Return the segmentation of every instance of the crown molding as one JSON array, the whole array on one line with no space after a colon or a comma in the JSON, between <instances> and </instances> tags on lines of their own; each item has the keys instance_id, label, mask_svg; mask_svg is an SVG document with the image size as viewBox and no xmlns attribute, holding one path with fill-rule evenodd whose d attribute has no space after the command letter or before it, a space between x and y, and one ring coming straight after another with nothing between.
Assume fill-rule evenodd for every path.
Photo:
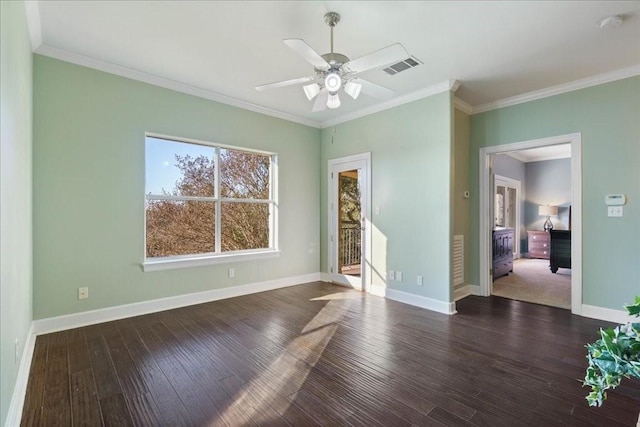
<instances>
[{"instance_id":1,"label":"crown molding","mask_svg":"<svg viewBox=\"0 0 640 427\"><path fill-rule=\"evenodd\" d=\"M457 80L447 80L437 84L338 117L320 122L261 106L180 82L130 68L118 65L73 52L43 44L41 31L39 1L27 0L25 5L31 42L34 53L153 85L251 111L273 117L316 128L326 128L389 109L446 91L455 92L462 84ZM610 72L495 101L474 106L457 97L453 99L454 107L471 115L528 102L635 76L640 75L640 63L633 66Z\"/></svg>"},{"instance_id":2,"label":"crown molding","mask_svg":"<svg viewBox=\"0 0 640 427\"><path fill-rule=\"evenodd\" d=\"M468 103L457 97L454 97L454 107L467 114L470 115L473 113L474 109L472 105Z\"/></svg>"},{"instance_id":3,"label":"crown molding","mask_svg":"<svg viewBox=\"0 0 640 427\"><path fill-rule=\"evenodd\" d=\"M320 123L320 128L325 128L350 121L359 118L395 107L437 94L449 91L454 91L459 87L460 83L456 80L447 80L442 82L422 89L399 97L352 112L336 118L327 120Z\"/></svg>"},{"instance_id":4,"label":"crown molding","mask_svg":"<svg viewBox=\"0 0 640 427\"><path fill-rule=\"evenodd\" d=\"M32 52L35 52L42 44L42 32L40 12L40 2L35 0L27 0L25 3L25 7L27 23L31 44Z\"/></svg>"},{"instance_id":5,"label":"crown molding","mask_svg":"<svg viewBox=\"0 0 640 427\"><path fill-rule=\"evenodd\" d=\"M34 52L38 54L60 60L138 81L179 92L251 111L273 117L317 128L321 127L319 122L307 119L264 107L214 92L148 73L89 57L84 55L50 46L42 43Z\"/></svg>"},{"instance_id":6,"label":"crown molding","mask_svg":"<svg viewBox=\"0 0 640 427\"><path fill-rule=\"evenodd\" d=\"M523 94L488 103L483 104L473 107L472 114L476 114L532 101L577 90L615 81L635 76L640 74L640 63L633 66L611 72L605 73L574 81Z\"/></svg>"}]
</instances>

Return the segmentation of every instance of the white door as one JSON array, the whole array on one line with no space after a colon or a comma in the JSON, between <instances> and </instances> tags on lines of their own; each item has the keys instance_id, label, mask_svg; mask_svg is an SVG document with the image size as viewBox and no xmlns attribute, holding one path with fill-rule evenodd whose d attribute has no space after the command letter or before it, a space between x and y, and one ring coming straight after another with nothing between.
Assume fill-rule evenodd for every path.
<instances>
[{"instance_id":1,"label":"white door","mask_svg":"<svg viewBox=\"0 0 640 427\"><path fill-rule=\"evenodd\" d=\"M370 283L369 243L370 239L369 212L370 174L369 170L370 153L337 159L329 161L329 238L329 257L331 281L335 283L359 289L367 290Z\"/></svg>"}]
</instances>

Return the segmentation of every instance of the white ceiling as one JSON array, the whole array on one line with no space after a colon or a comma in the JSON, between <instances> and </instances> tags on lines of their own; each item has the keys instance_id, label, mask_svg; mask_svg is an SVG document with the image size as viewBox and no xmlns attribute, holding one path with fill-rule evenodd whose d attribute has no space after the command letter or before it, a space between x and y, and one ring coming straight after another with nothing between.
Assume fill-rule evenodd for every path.
<instances>
[{"instance_id":1,"label":"white ceiling","mask_svg":"<svg viewBox=\"0 0 640 427\"><path fill-rule=\"evenodd\" d=\"M379 69L363 72L362 77L397 91L396 102L428 93L446 82L457 80L462 84L455 95L472 106L483 108L497 101L604 74L631 75L640 73L640 1L424 1L254 1L39 1L28 6L32 38L41 43L36 52L77 62L102 67L112 64L180 83L223 100L281 113L299 121L322 125L359 112L380 108L378 101L365 95L356 100L341 95L343 103L339 109L313 113L300 85L260 92L253 87L260 84L311 75L312 67L282 43L283 38L302 38L321 54L329 51L329 30L323 20L325 12L336 11L343 17L335 31L335 50L353 59L397 42L425 64L391 77ZM623 14L626 20L620 28L602 30L598 24L600 20L612 14Z\"/></svg>"}]
</instances>

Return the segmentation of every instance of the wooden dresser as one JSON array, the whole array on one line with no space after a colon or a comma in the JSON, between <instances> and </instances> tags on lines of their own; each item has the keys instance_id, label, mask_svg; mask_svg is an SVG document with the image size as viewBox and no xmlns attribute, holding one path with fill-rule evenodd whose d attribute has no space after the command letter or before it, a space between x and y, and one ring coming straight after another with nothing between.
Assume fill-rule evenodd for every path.
<instances>
[{"instance_id":1,"label":"wooden dresser","mask_svg":"<svg viewBox=\"0 0 640 427\"><path fill-rule=\"evenodd\" d=\"M507 274L513 271L513 260L514 230L512 229L493 230L493 277L494 279Z\"/></svg>"},{"instance_id":2,"label":"wooden dresser","mask_svg":"<svg viewBox=\"0 0 640 427\"><path fill-rule=\"evenodd\" d=\"M545 231L527 231L528 237L528 253L530 258L550 259L550 234Z\"/></svg>"}]
</instances>

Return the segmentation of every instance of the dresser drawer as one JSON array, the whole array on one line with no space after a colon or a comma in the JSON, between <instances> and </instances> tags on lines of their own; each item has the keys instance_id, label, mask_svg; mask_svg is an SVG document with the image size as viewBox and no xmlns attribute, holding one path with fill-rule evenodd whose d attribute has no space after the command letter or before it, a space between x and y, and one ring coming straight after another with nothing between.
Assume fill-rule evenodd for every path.
<instances>
[{"instance_id":1,"label":"dresser drawer","mask_svg":"<svg viewBox=\"0 0 640 427\"><path fill-rule=\"evenodd\" d=\"M534 241L530 244L529 249L529 251L547 251L547 253L550 249L550 242Z\"/></svg>"},{"instance_id":2,"label":"dresser drawer","mask_svg":"<svg viewBox=\"0 0 640 427\"><path fill-rule=\"evenodd\" d=\"M549 259L550 254L549 249L543 250L534 250L530 249L529 252L529 257L532 258Z\"/></svg>"},{"instance_id":3,"label":"dresser drawer","mask_svg":"<svg viewBox=\"0 0 640 427\"><path fill-rule=\"evenodd\" d=\"M534 258L549 259L550 253L550 236L548 232L542 231L528 231L528 252L530 258Z\"/></svg>"}]
</instances>

